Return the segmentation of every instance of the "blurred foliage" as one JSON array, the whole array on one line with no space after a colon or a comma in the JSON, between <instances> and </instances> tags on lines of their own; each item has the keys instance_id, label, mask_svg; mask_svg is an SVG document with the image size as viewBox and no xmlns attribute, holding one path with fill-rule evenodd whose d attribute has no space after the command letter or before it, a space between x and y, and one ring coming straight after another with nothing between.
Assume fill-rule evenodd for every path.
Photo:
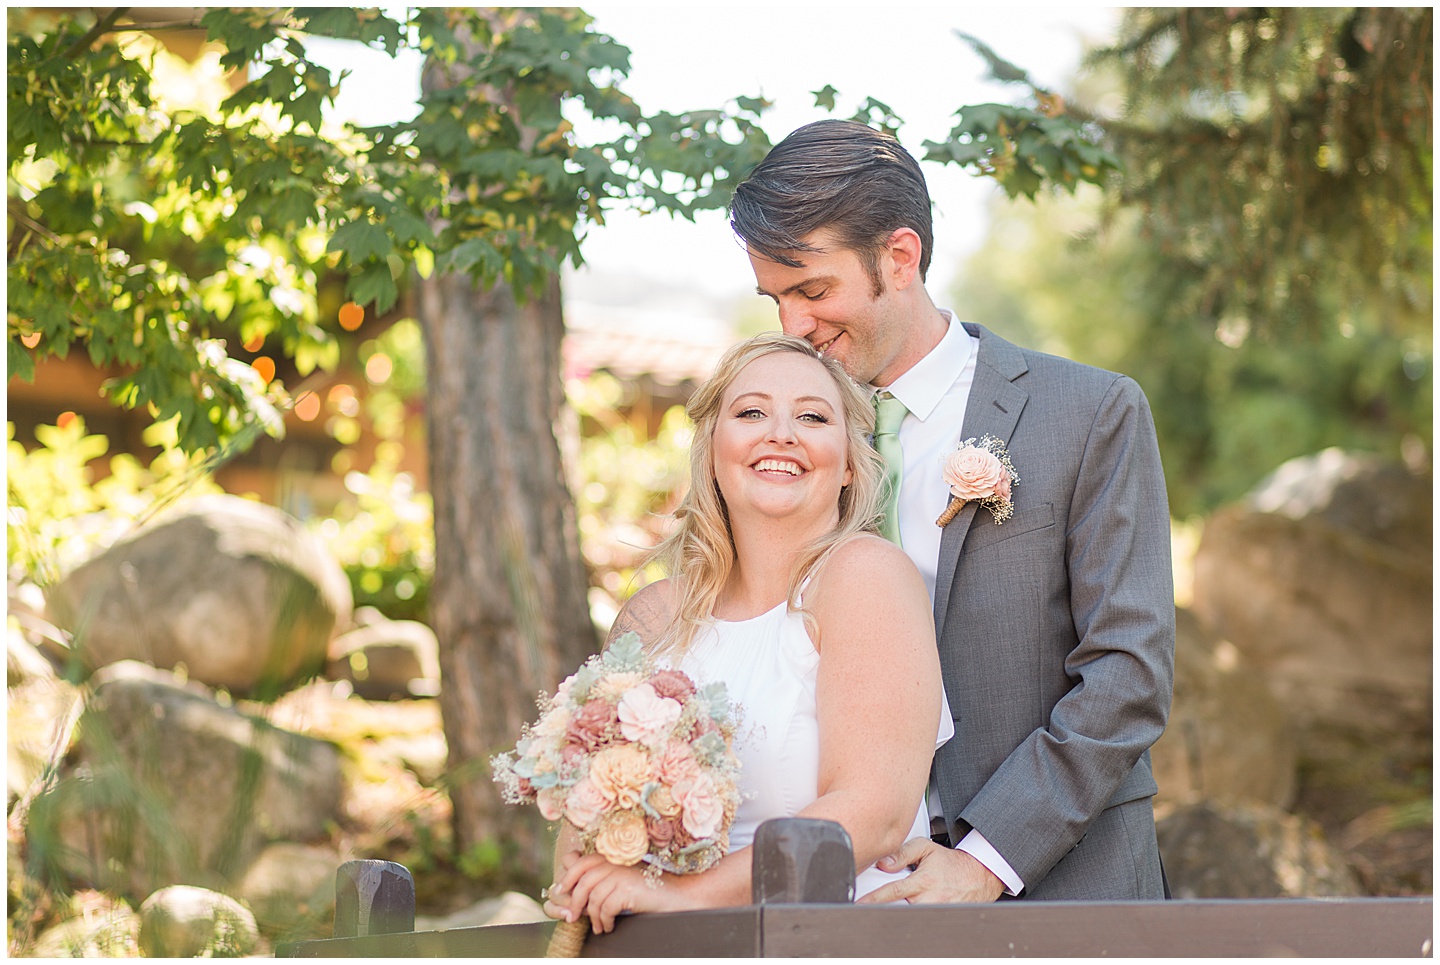
<instances>
[{"instance_id":1,"label":"blurred foliage","mask_svg":"<svg viewBox=\"0 0 1440 965\"><path fill-rule=\"evenodd\" d=\"M374 606L393 619L424 619L434 563L433 505L428 493L417 491L411 474L399 471L390 459L381 457L367 473L353 470L343 477L348 497L327 516L307 522L323 539L348 576L356 606Z\"/></svg>"},{"instance_id":2,"label":"blurred foliage","mask_svg":"<svg viewBox=\"0 0 1440 965\"><path fill-rule=\"evenodd\" d=\"M580 469L583 482L576 494L582 549L591 576L593 613L597 589L605 595L604 607L612 613L637 590L664 575L656 563L645 564L644 557L666 534L667 521L688 482L688 456L692 428L682 406L673 405L664 412L654 438L647 438L647 427L630 414L635 388L602 371L566 381L567 400L581 417Z\"/></svg>"},{"instance_id":3,"label":"blurred foliage","mask_svg":"<svg viewBox=\"0 0 1440 965\"><path fill-rule=\"evenodd\" d=\"M590 18L577 8L408 8L399 21L370 8L190 8L209 40L201 58L207 97L183 98L156 80L183 68L141 21L148 8L8 10L8 371L32 379L36 359L84 347L94 364L118 367L105 392L119 406L147 409L158 422L177 418L177 444L187 452L212 449L256 426L280 436L287 389L230 354L230 344L263 344L291 359L301 376L336 363L335 321L318 313L316 291L325 272L343 272L350 299L384 314L410 272L467 272L486 284L504 280L524 296L567 261L580 263L580 242L613 202L686 216L724 204L734 183L770 146L755 122L766 102L741 96L725 109L646 114L621 88L630 51L590 27ZM403 47L418 51L451 81L425 93L413 120L363 129L322 123L322 111L344 81L307 57L307 36L353 41L393 55ZM583 141L570 118L579 112L599 121L606 140Z\"/></svg>"},{"instance_id":4,"label":"blurred foliage","mask_svg":"<svg viewBox=\"0 0 1440 965\"><path fill-rule=\"evenodd\" d=\"M1433 386L1430 165L1431 11L1274 8L1128 10L1116 43L1090 57L1095 71L1084 80L1071 112L1101 118L1106 141L1125 173L1075 197L1042 192L1033 206L996 206L987 242L968 264L954 294L965 315L1030 345L1134 376L1147 392L1156 418L1174 515L1194 516L1240 496L1286 459L1332 446L1378 452L1420 467L1430 462Z\"/></svg>"},{"instance_id":5,"label":"blurred foliage","mask_svg":"<svg viewBox=\"0 0 1440 965\"><path fill-rule=\"evenodd\" d=\"M1201 324L1247 326L1252 333L1323 337L1337 322L1374 328L1393 338L1429 334L1432 318L1433 8L1129 8L1114 44L1091 54L1090 64L1117 77L1125 102L1117 117L1102 119L1108 145L1122 159L1124 174L1114 193L1117 207L1144 212L1142 231L1172 275L1195 275Z\"/></svg>"},{"instance_id":6,"label":"blurred foliage","mask_svg":"<svg viewBox=\"0 0 1440 965\"><path fill-rule=\"evenodd\" d=\"M219 492L201 459L168 447L146 467L130 453L118 453L108 461L108 475L101 475L92 464L110 450L107 436L87 433L83 418L74 415L60 425L38 425L35 433L40 446L29 453L14 437L14 423L7 423L7 569L10 580L47 586L72 567L123 537L180 496ZM146 430L146 444L164 446L173 440L173 423L163 423Z\"/></svg>"}]
</instances>

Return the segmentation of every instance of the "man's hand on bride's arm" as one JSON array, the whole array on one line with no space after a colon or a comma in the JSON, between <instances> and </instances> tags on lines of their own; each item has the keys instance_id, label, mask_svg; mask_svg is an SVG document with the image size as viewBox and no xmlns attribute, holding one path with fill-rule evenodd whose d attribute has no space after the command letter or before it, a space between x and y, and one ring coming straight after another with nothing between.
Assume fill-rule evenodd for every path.
<instances>
[{"instance_id":1,"label":"man's hand on bride's arm","mask_svg":"<svg viewBox=\"0 0 1440 965\"><path fill-rule=\"evenodd\" d=\"M926 838L917 837L909 840L897 851L879 860L876 865L882 872L900 872L914 864L914 870L904 878L889 883L859 899L856 903L882 903L904 900L914 904L962 903L986 903L996 901L1004 891L1005 885L979 861L966 852L945 848Z\"/></svg>"}]
</instances>

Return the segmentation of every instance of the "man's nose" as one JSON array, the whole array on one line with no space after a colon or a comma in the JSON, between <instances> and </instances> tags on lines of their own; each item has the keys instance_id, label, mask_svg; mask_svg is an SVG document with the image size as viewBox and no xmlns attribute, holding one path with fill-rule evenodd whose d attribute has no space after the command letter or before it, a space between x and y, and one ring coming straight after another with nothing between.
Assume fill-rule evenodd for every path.
<instances>
[{"instance_id":1,"label":"man's nose","mask_svg":"<svg viewBox=\"0 0 1440 965\"><path fill-rule=\"evenodd\" d=\"M815 331L817 324L812 314L803 305L781 302L778 307L779 320L782 329L786 334L801 338L806 338Z\"/></svg>"}]
</instances>

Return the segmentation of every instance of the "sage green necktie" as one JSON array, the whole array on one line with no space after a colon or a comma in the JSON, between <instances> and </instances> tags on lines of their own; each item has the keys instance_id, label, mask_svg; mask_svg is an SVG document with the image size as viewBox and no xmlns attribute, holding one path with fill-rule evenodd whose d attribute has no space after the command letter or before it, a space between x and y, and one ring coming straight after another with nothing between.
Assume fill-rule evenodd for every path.
<instances>
[{"instance_id":1,"label":"sage green necktie","mask_svg":"<svg viewBox=\"0 0 1440 965\"><path fill-rule=\"evenodd\" d=\"M884 512L880 527L880 534L897 545L902 545L898 524L898 498L902 480L903 464L903 455L898 433L901 424L908 410L904 404L888 392L880 392L873 397L876 413L876 426L874 434L874 447L885 463L885 486L882 505Z\"/></svg>"}]
</instances>

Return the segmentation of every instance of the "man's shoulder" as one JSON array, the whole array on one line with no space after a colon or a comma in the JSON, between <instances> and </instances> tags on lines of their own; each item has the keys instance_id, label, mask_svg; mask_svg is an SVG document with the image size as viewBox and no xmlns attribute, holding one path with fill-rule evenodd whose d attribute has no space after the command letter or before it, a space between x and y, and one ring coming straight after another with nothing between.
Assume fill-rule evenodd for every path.
<instances>
[{"instance_id":1,"label":"man's shoulder","mask_svg":"<svg viewBox=\"0 0 1440 965\"><path fill-rule=\"evenodd\" d=\"M1123 374L1084 363L1062 356L1027 347L1008 340L975 323L966 323L969 330L978 337L981 349L976 364L987 364L999 369L1018 384L1063 384L1072 389L1106 392L1119 381L1134 385L1133 380Z\"/></svg>"}]
</instances>

